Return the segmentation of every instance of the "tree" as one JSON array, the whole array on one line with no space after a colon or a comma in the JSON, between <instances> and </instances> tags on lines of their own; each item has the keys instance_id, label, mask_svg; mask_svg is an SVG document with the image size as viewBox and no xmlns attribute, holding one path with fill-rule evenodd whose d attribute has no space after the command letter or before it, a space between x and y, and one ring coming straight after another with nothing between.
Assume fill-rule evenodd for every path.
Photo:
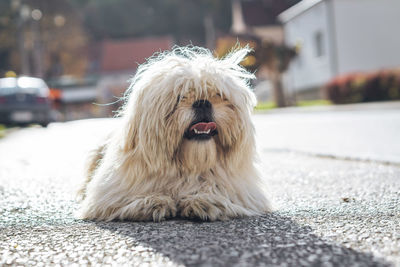
<instances>
[{"instance_id":1,"label":"tree","mask_svg":"<svg viewBox=\"0 0 400 267\"><path fill-rule=\"evenodd\" d=\"M283 107L287 105L282 84L282 75L287 69L291 61L296 55L296 51L295 49L282 44L277 44L267 41L262 41L256 36L249 34L239 35L236 38L229 36L220 39L217 45L216 54L220 57L222 57L231 51L233 47L249 45L253 50L241 64L250 71L255 72L265 69L269 78L273 85L273 94L275 103L279 107Z\"/></svg>"},{"instance_id":2,"label":"tree","mask_svg":"<svg viewBox=\"0 0 400 267\"><path fill-rule=\"evenodd\" d=\"M289 64L296 55L296 51L295 48L291 48L284 45L280 45L269 42L259 42L255 50L256 64L258 68L265 67L268 73L270 79L273 85L273 93L275 102L278 107L283 107L287 105L283 88L282 83L282 75L288 68Z\"/></svg>"},{"instance_id":3,"label":"tree","mask_svg":"<svg viewBox=\"0 0 400 267\"><path fill-rule=\"evenodd\" d=\"M11 52L17 50L16 43L17 45L16 38L16 19L17 15L15 11L12 10L11 6L9 1L0 1L0 73L1 77L3 73L9 70L12 63L12 54Z\"/></svg>"},{"instance_id":4,"label":"tree","mask_svg":"<svg viewBox=\"0 0 400 267\"><path fill-rule=\"evenodd\" d=\"M211 18L212 27L214 27L218 30L224 32L228 31L230 24L230 0L145 0L70 0L83 14L86 29L94 40L101 40L107 38L124 38L139 37L157 35L172 35L179 44L185 44L191 41L195 44L204 45L206 38L206 34L204 22L205 17Z\"/></svg>"},{"instance_id":5,"label":"tree","mask_svg":"<svg viewBox=\"0 0 400 267\"><path fill-rule=\"evenodd\" d=\"M80 18L75 9L68 0L49 1L45 0L26 0L22 1L0 1L0 71L3 72L11 69L15 71L19 74L34 75L41 75L47 73L50 68L56 64L61 62L65 71L68 74L78 75L84 73L87 62L85 58L78 55L82 55L87 44L87 39ZM26 13L21 20L21 12ZM60 62L53 62L53 59L59 59Z\"/></svg>"}]
</instances>

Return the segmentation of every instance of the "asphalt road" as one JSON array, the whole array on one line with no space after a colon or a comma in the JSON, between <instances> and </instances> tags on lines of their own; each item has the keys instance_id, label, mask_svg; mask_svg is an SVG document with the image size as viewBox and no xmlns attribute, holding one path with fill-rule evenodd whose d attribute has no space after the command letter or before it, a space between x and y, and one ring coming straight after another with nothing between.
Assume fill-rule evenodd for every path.
<instances>
[{"instance_id":1,"label":"asphalt road","mask_svg":"<svg viewBox=\"0 0 400 267\"><path fill-rule=\"evenodd\" d=\"M400 266L400 167L396 159L400 142L393 143L400 132L400 112L395 110L386 111L344 112L255 115L261 162L260 166L276 210L272 214L223 222L205 223L182 220L173 220L157 223L114 222L108 223L85 222L74 219L73 213L77 206L73 198L73 193L82 176L82 167L86 152L116 123L112 120L91 120L52 124L47 128L31 128L15 131L0 141L0 265L68 265L75 263L86 265L102 264L144 266L379 266ZM372 138L382 134L383 140L375 140L376 144L370 146L370 155L362 149ZM346 136L349 129L354 129L340 149L341 140L338 136ZM369 124L379 123L376 129ZM373 120L368 124L367 115ZM393 147L383 149L381 145Z\"/></svg>"}]
</instances>

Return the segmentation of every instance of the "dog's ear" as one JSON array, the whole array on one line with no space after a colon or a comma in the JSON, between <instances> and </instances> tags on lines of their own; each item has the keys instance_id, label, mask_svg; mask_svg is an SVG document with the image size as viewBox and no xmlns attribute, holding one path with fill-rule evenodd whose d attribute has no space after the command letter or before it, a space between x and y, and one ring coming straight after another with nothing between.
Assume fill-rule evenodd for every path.
<instances>
[{"instance_id":1,"label":"dog's ear","mask_svg":"<svg viewBox=\"0 0 400 267\"><path fill-rule=\"evenodd\" d=\"M137 138L138 134L137 131L137 127L135 127L135 125L134 121L126 121L125 124L124 130L125 132L123 134L124 138L123 143L123 147L124 151L128 151L133 149L136 147L137 143ZM133 117L132 120L135 120Z\"/></svg>"},{"instance_id":2,"label":"dog's ear","mask_svg":"<svg viewBox=\"0 0 400 267\"><path fill-rule=\"evenodd\" d=\"M246 47L240 48L240 46L234 47L233 50L222 59L223 66L227 67L225 72L229 73L232 77L236 77L242 79L246 81L250 80L255 79L255 75L244 68L241 64L246 58L248 54L253 50L247 45Z\"/></svg>"},{"instance_id":3,"label":"dog's ear","mask_svg":"<svg viewBox=\"0 0 400 267\"><path fill-rule=\"evenodd\" d=\"M248 45L242 48L238 45L232 49L223 59L224 62L233 65L238 65L245 59L248 54L252 51Z\"/></svg>"},{"instance_id":4,"label":"dog's ear","mask_svg":"<svg viewBox=\"0 0 400 267\"><path fill-rule=\"evenodd\" d=\"M125 152L130 151L136 147L138 142L138 126L140 122L140 118L137 117L141 115L138 113L138 101L142 101L143 95L138 95L134 91L129 97L129 99L124 105L119 115L121 116L122 122L122 127L120 128L121 132L119 134L122 138L122 148Z\"/></svg>"},{"instance_id":5,"label":"dog's ear","mask_svg":"<svg viewBox=\"0 0 400 267\"><path fill-rule=\"evenodd\" d=\"M169 110L169 98L164 95L156 94L156 91L154 87L145 87L132 92L121 113L122 117L122 124L120 129L121 138L120 143L123 150L128 153L132 152L139 153L141 160L149 167L160 166L161 162L158 161L165 161L165 149L164 144L166 143L165 138L168 136L165 130L165 122L163 117Z\"/></svg>"}]
</instances>

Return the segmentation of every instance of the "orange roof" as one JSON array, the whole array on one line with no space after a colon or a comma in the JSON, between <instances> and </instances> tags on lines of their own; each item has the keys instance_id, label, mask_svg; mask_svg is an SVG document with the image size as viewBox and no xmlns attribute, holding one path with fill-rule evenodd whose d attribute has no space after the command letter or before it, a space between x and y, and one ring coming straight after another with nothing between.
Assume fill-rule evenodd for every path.
<instances>
[{"instance_id":1,"label":"orange roof","mask_svg":"<svg viewBox=\"0 0 400 267\"><path fill-rule=\"evenodd\" d=\"M168 36L164 37L155 37L121 40L106 40L101 43L101 60L100 69L102 72L128 70L136 70L138 64L145 62L145 59L151 56L156 52L158 52L171 49L174 40Z\"/></svg>"}]
</instances>

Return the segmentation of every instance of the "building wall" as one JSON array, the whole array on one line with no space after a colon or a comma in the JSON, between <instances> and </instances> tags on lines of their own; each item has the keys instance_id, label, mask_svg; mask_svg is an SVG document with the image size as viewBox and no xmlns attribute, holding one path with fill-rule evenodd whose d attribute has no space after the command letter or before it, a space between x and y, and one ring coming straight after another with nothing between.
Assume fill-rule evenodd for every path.
<instances>
[{"instance_id":1,"label":"building wall","mask_svg":"<svg viewBox=\"0 0 400 267\"><path fill-rule=\"evenodd\" d=\"M324 83L332 77L331 56L331 28L329 24L329 13L327 1L322 1L289 21L284 25L285 37L285 43L290 46L299 46L300 48L298 56L291 64L285 78L284 82L288 91L302 91L314 88Z\"/></svg>"},{"instance_id":2,"label":"building wall","mask_svg":"<svg viewBox=\"0 0 400 267\"><path fill-rule=\"evenodd\" d=\"M391 68L400 66L400 0L334 0L333 4L335 17L334 22L335 23L337 46L337 68L338 74L360 71L370 71L385 68Z\"/></svg>"}]
</instances>

